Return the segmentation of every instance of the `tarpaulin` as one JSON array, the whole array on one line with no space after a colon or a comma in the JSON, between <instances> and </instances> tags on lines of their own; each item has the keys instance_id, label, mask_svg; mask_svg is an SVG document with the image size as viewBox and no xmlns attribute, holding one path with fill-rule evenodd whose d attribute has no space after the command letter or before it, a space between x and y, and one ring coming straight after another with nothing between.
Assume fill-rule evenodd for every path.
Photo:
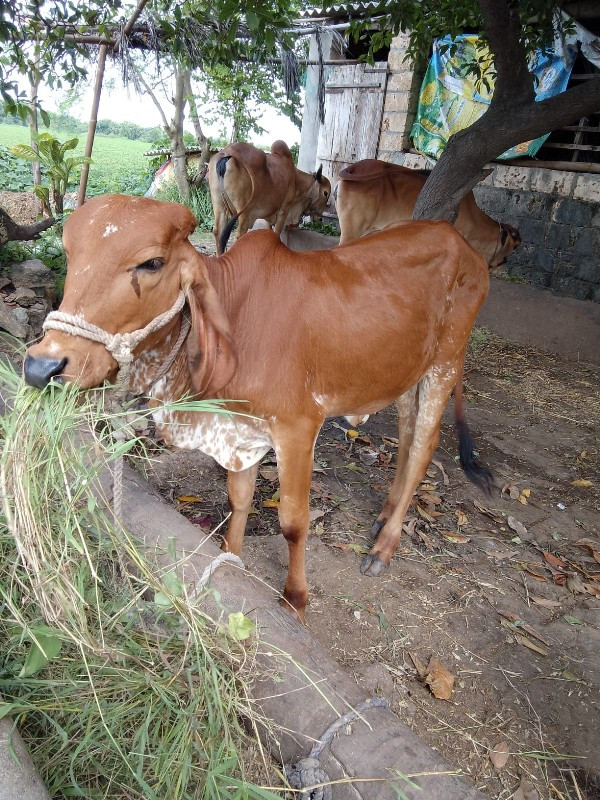
<instances>
[{"instance_id":1,"label":"tarpaulin","mask_svg":"<svg viewBox=\"0 0 600 800\"><path fill-rule=\"evenodd\" d=\"M491 101L494 84L494 71L493 58L484 41L475 34L464 34L453 39L448 36L434 42L432 56L422 84L416 120L411 131L411 137L417 150L430 158L438 159L451 135L469 126L483 114ZM530 61L530 70L535 76L535 94L538 101L551 97L565 90L571 73L577 50L575 43L568 43L555 51L537 52ZM511 148L498 158L504 159L535 155L551 133L542 136ZM479 61L481 76L475 76L469 66Z\"/></svg>"}]
</instances>

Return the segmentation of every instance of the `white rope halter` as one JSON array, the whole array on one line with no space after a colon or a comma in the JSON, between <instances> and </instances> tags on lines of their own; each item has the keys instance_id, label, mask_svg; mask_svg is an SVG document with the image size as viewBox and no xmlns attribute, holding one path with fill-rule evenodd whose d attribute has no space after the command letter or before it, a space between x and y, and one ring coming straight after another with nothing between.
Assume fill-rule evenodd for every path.
<instances>
[{"instance_id":1,"label":"white rope halter","mask_svg":"<svg viewBox=\"0 0 600 800\"><path fill-rule=\"evenodd\" d=\"M186 300L184 292L180 291L174 305L167 311L155 318L143 328L127 333L122 333L111 334L100 327L86 321L82 316L59 311L54 311L49 314L43 324L43 330L53 329L101 343L118 363L120 370L127 370L133 361L133 351L148 335L169 323L182 309Z\"/></svg>"},{"instance_id":2,"label":"white rope halter","mask_svg":"<svg viewBox=\"0 0 600 800\"><path fill-rule=\"evenodd\" d=\"M174 305L168 310L155 318L143 328L124 334L111 334L98 326L88 322L81 316L59 311L50 312L43 324L43 330L53 329L101 343L118 363L119 373L116 385L116 398L120 398L128 391L131 365L133 360L133 351L148 335L169 323L182 309L186 301L185 293L181 290ZM188 319L184 319L176 342L168 356L158 369L147 390L148 394L153 385L168 372L189 332L191 325ZM121 518L123 495L123 455L115 459L113 470L113 510L116 520ZM121 430L112 432L116 440L126 438L131 435L126 424Z\"/></svg>"}]
</instances>

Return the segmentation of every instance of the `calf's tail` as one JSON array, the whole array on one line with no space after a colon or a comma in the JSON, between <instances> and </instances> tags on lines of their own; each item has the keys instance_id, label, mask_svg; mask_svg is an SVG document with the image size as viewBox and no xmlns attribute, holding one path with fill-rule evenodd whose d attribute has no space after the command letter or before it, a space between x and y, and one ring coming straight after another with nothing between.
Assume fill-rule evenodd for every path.
<instances>
[{"instance_id":1,"label":"calf's tail","mask_svg":"<svg viewBox=\"0 0 600 800\"><path fill-rule=\"evenodd\" d=\"M459 453L460 464L467 478L490 496L494 481L493 474L487 467L478 460L475 451L474 443L465 419L464 412L463 383L464 363L456 384L454 393L455 424L458 437Z\"/></svg>"},{"instance_id":2,"label":"calf's tail","mask_svg":"<svg viewBox=\"0 0 600 800\"><path fill-rule=\"evenodd\" d=\"M224 156L217 161L216 168L217 177L218 177L222 200L228 214L232 217L227 223L221 234L220 241L221 252L224 253L231 233L239 217L241 212L237 212L224 186L224 177L226 172L227 164L231 156Z\"/></svg>"}]
</instances>

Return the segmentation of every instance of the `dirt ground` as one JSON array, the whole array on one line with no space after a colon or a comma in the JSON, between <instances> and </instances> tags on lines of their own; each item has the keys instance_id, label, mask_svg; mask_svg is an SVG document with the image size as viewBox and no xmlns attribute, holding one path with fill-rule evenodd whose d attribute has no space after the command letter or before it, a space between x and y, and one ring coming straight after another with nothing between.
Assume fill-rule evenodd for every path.
<instances>
[{"instance_id":1,"label":"dirt ground","mask_svg":"<svg viewBox=\"0 0 600 800\"><path fill-rule=\"evenodd\" d=\"M382 505L394 471L395 412L391 407L373 416L357 435L347 433L341 420L328 420L317 442L311 500L313 518L306 554L311 598L306 621L312 633L369 691L386 695L401 718L491 798L509 799L524 780L524 800L600 799L600 652L599 408L600 369L515 345L478 328L473 335L466 382L469 422L482 459L493 469L498 486L490 498L466 482L457 462L451 408L446 410L440 448L409 510L403 539L389 571L380 578L362 577L358 566L369 545L369 528ZM152 466L152 480L168 499L200 526L211 528L228 514L224 471L200 454L166 452ZM247 567L273 586L283 587L287 561L286 546L277 528L277 486L273 459L263 461L243 555ZM451 700L437 699L418 675L433 656L455 677ZM506 766L496 769L489 754L495 746L510 753Z\"/></svg>"}]
</instances>

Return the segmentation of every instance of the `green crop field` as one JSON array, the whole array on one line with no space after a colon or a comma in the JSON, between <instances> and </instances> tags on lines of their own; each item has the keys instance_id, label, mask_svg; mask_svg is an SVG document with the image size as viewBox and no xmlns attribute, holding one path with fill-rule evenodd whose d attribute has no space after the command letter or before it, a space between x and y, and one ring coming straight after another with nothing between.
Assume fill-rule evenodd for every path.
<instances>
[{"instance_id":1,"label":"green crop field","mask_svg":"<svg viewBox=\"0 0 600 800\"><path fill-rule=\"evenodd\" d=\"M150 143L113 136L97 134L95 138L88 183L88 193L92 195L110 192L120 192L134 194L143 194L150 184L149 158L142 155L152 147ZM32 183L30 164L13 156L7 149L13 145L29 143L29 128L16 125L0 124L0 190L21 191L29 189ZM75 137L70 132L51 128L51 133L62 142ZM78 155L84 153L85 135L79 135L79 143L74 153ZM80 170L76 170L73 188L78 184Z\"/></svg>"}]
</instances>

